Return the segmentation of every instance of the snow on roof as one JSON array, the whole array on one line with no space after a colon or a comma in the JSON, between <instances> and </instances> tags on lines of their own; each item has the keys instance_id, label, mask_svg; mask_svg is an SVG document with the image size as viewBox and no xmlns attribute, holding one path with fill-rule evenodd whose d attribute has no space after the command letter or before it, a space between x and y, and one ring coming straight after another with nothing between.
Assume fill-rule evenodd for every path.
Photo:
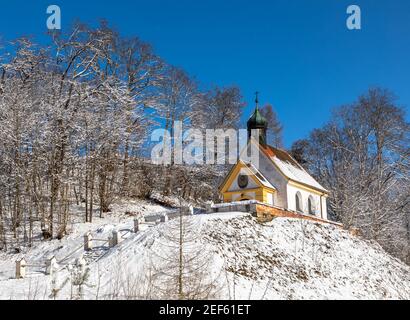
<instances>
[{"instance_id":1,"label":"snow on roof","mask_svg":"<svg viewBox=\"0 0 410 320\"><path fill-rule=\"evenodd\" d=\"M270 188L275 190L276 189L263 175L257 168L250 163L245 163L246 167L250 170L256 179L266 187Z\"/></svg>"},{"instance_id":2,"label":"snow on roof","mask_svg":"<svg viewBox=\"0 0 410 320\"><path fill-rule=\"evenodd\" d=\"M325 192L328 191L316 181L302 166L285 151L266 145L267 146L261 147L265 154L270 158L283 174L291 180L307 185Z\"/></svg>"}]
</instances>

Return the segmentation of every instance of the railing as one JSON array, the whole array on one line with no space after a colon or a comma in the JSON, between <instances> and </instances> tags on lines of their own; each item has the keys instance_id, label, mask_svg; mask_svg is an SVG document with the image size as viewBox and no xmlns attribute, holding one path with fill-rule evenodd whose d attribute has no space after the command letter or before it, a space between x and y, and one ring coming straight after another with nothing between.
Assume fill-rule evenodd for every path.
<instances>
[{"instance_id":1,"label":"railing","mask_svg":"<svg viewBox=\"0 0 410 320\"><path fill-rule=\"evenodd\" d=\"M58 261L55 256L52 257L43 262L37 263L29 263L23 258L16 261L16 278L19 279L26 277L30 268L38 268L43 271L38 272L48 274L49 276L66 268L71 260L78 252L83 250L84 252L82 256L92 262L97 262L107 254L110 249L120 244L124 240L128 239L130 234L136 234L139 232L141 224L152 226L162 222L178 217L180 214L180 209L175 209L158 212L143 219L134 218L134 222L133 229L114 230L108 239L94 238L91 232L87 232L83 237L83 243L74 249L61 259ZM188 207L181 210L184 215L188 215L193 213L192 207ZM101 243L99 247L94 247L95 242Z\"/></svg>"}]
</instances>

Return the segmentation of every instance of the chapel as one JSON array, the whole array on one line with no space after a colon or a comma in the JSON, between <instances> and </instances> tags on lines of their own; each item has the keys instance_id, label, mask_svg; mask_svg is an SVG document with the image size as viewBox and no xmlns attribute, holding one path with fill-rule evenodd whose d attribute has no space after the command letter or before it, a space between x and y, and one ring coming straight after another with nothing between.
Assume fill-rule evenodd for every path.
<instances>
[{"instance_id":1,"label":"chapel","mask_svg":"<svg viewBox=\"0 0 410 320\"><path fill-rule=\"evenodd\" d=\"M224 202L229 203L250 200L256 200L260 203L290 211L314 216L321 219L327 219L327 203L328 191L309 174L287 151L268 145L266 137L267 127L267 122L260 112L258 104L258 98L256 98L256 106L254 112L247 123L248 137L247 147L241 152L249 152L250 146L256 147L258 155L258 164L254 165L251 161L245 161L241 158L231 169L219 187L219 191Z\"/></svg>"}]
</instances>

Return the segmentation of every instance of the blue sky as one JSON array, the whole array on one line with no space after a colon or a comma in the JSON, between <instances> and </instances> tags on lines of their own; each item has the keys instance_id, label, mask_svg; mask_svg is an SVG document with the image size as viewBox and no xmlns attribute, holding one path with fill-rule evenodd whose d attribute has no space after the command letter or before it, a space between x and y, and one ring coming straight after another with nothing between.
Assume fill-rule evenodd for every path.
<instances>
[{"instance_id":1,"label":"blue sky","mask_svg":"<svg viewBox=\"0 0 410 320\"><path fill-rule=\"evenodd\" d=\"M305 137L314 128L319 127L329 119L331 108L353 101L370 86L381 86L391 89L399 98L398 102L407 109L408 119L410 110L410 1L404 0L350 1L340 0L269 0L263 1L221 0L191 1L183 0L166 1L154 0L135 1L117 0L112 2L91 0L51 1L2 1L1 7L0 34L5 41L24 35L32 35L40 41L44 41L46 29L46 7L56 3L62 10L62 27L68 29L75 19L94 24L101 18L107 19L111 25L124 35L136 35L153 45L156 52L170 63L182 67L206 86L217 85L239 85L249 105L243 118L244 122L253 109L254 91L259 90L261 103L270 103L274 106L285 129L284 133L285 145L289 146L293 141ZM346 27L346 8L351 4L360 5L362 13L362 30L349 31Z\"/></svg>"}]
</instances>

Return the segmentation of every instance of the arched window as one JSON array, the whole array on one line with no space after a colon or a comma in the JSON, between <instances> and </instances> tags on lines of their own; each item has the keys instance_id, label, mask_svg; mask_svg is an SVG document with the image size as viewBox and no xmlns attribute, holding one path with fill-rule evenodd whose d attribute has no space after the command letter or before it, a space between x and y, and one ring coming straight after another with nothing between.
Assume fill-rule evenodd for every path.
<instances>
[{"instance_id":1,"label":"arched window","mask_svg":"<svg viewBox=\"0 0 410 320\"><path fill-rule=\"evenodd\" d=\"M301 212L303 212L302 205L302 196L300 192L297 192L295 196L296 210L296 211Z\"/></svg>"},{"instance_id":2,"label":"arched window","mask_svg":"<svg viewBox=\"0 0 410 320\"><path fill-rule=\"evenodd\" d=\"M309 196L308 201L308 210L309 214L314 215L316 212L315 204L314 200L312 196Z\"/></svg>"}]
</instances>

